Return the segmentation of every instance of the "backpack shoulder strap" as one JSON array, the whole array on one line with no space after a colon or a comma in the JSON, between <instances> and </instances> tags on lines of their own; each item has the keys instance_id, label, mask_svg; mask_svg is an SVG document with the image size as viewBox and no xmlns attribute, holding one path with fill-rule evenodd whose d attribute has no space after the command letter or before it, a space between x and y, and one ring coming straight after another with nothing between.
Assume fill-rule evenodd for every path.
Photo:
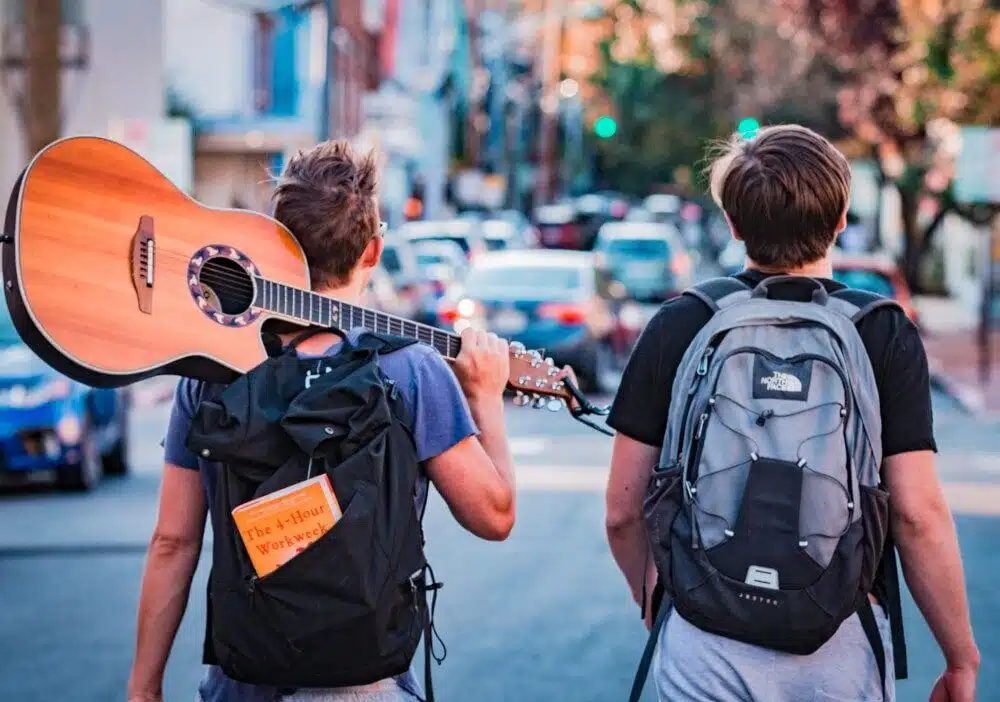
<instances>
[{"instance_id":1,"label":"backpack shoulder strap","mask_svg":"<svg viewBox=\"0 0 1000 702\"><path fill-rule=\"evenodd\" d=\"M713 313L718 312L723 307L735 300L732 296L741 293L747 292L751 289L735 277L718 277L701 282L685 290L683 294L697 298L707 305Z\"/></svg>"},{"instance_id":2,"label":"backpack shoulder strap","mask_svg":"<svg viewBox=\"0 0 1000 702\"><path fill-rule=\"evenodd\" d=\"M880 295L859 289L846 288L829 294L829 305L849 317L854 324L858 324L863 318L875 310L884 307L894 307L902 311L901 307L897 301Z\"/></svg>"}]
</instances>

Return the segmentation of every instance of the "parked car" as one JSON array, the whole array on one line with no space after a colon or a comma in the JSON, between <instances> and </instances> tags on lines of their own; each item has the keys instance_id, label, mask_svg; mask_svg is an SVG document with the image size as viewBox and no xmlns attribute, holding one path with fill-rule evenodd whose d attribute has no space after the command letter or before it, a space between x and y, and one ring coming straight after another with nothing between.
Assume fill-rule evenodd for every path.
<instances>
[{"instance_id":1,"label":"parked car","mask_svg":"<svg viewBox=\"0 0 1000 702\"><path fill-rule=\"evenodd\" d=\"M835 249L833 255L833 275L834 279L850 287L857 288L895 299L901 306L911 321L918 324L918 316L912 298L911 292L900 269L890 257L879 254L843 254Z\"/></svg>"},{"instance_id":2,"label":"parked car","mask_svg":"<svg viewBox=\"0 0 1000 702\"><path fill-rule=\"evenodd\" d=\"M409 319L416 319L418 311L419 300L402 296L390 275L383 265L378 265L373 269L371 278L362 295L361 304L366 307Z\"/></svg>"},{"instance_id":3,"label":"parked car","mask_svg":"<svg viewBox=\"0 0 1000 702\"><path fill-rule=\"evenodd\" d=\"M587 248L583 227L578 219L578 215L574 206L568 203L541 206L535 209L534 218L539 234L539 242L542 247L549 248L558 248L574 250L582 250Z\"/></svg>"},{"instance_id":4,"label":"parked car","mask_svg":"<svg viewBox=\"0 0 1000 702\"><path fill-rule=\"evenodd\" d=\"M510 221L502 219L489 219L482 222L482 231L487 249L491 251L502 250L531 248L534 244L534 235L532 228L520 229Z\"/></svg>"},{"instance_id":5,"label":"parked car","mask_svg":"<svg viewBox=\"0 0 1000 702\"><path fill-rule=\"evenodd\" d=\"M431 284L422 277L415 253L410 242L397 235L386 235L381 264L391 277L396 291L409 307L416 309L414 320L426 323L434 323L438 295Z\"/></svg>"},{"instance_id":6,"label":"parked car","mask_svg":"<svg viewBox=\"0 0 1000 702\"><path fill-rule=\"evenodd\" d=\"M559 365L568 364L573 366L584 389L591 391L605 391L604 382L616 363L612 341L618 325L614 303L595 269L593 255L586 252L524 250L488 253L474 263L463 282L447 295L439 308L439 325L460 330L470 325L488 329L510 340L522 343L529 349L541 349Z\"/></svg>"},{"instance_id":7,"label":"parked car","mask_svg":"<svg viewBox=\"0 0 1000 702\"><path fill-rule=\"evenodd\" d=\"M515 209L508 209L499 211L490 217L488 221L492 221L497 220L509 223L515 230L518 241L523 242L523 246L527 248L536 248L539 244L540 236L537 228L533 225L525 214Z\"/></svg>"},{"instance_id":8,"label":"parked car","mask_svg":"<svg viewBox=\"0 0 1000 702\"><path fill-rule=\"evenodd\" d=\"M411 243L429 241L451 241L461 247L466 257L470 261L486 251L486 244L481 231L481 222L473 219L466 218L446 220L410 222L403 225L400 229L400 234Z\"/></svg>"},{"instance_id":9,"label":"parked car","mask_svg":"<svg viewBox=\"0 0 1000 702\"><path fill-rule=\"evenodd\" d=\"M414 242L413 248L420 278L428 287L434 300L435 310L438 301L444 294L450 285L463 277L468 266L466 257L461 247L452 241L427 240Z\"/></svg>"},{"instance_id":10,"label":"parked car","mask_svg":"<svg viewBox=\"0 0 1000 702\"><path fill-rule=\"evenodd\" d=\"M593 250L599 254L600 265L607 267L613 277L622 283L630 296L641 301L661 301L678 295L692 283L692 260L676 227L666 223L622 222L611 222L601 227Z\"/></svg>"},{"instance_id":11,"label":"parked car","mask_svg":"<svg viewBox=\"0 0 1000 702\"><path fill-rule=\"evenodd\" d=\"M65 377L40 360L21 340L14 327L5 303L0 305L0 482L33 482L53 474L58 486L79 490L90 490L98 484L103 474L120 475L128 471L127 440L128 395L125 390L91 388Z\"/></svg>"}]
</instances>

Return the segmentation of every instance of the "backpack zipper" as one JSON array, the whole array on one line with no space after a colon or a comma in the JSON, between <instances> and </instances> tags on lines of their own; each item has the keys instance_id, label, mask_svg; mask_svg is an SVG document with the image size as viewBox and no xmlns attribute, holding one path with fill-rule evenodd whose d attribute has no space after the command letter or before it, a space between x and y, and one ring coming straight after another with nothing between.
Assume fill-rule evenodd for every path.
<instances>
[{"instance_id":1,"label":"backpack zipper","mask_svg":"<svg viewBox=\"0 0 1000 702\"><path fill-rule=\"evenodd\" d=\"M704 351L702 356L696 369L696 376L689 389L680 428L678 452L676 458L679 463L683 455L684 445L684 441L689 413L696 394L704 377L707 375L709 362L716 349L709 345Z\"/></svg>"}]
</instances>

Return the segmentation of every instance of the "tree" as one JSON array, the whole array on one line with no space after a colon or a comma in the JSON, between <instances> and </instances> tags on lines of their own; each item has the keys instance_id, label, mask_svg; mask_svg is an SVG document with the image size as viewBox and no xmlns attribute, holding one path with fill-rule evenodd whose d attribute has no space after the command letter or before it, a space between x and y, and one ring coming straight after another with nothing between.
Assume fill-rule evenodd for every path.
<instances>
[{"instance_id":1,"label":"tree","mask_svg":"<svg viewBox=\"0 0 1000 702\"><path fill-rule=\"evenodd\" d=\"M617 180L646 190L652 182L665 182L676 167L703 165L707 143L730 134L742 118L753 117L763 122L792 121L808 125L835 138L842 132L837 112L837 71L829 60L809 47L809 35L779 23L770 0L624 0L608 10L614 25L609 39L602 47L602 68L593 79L618 116L618 134L595 144L606 170Z\"/></svg>"},{"instance_id":2,"label":"tree","mask_svg":"<svg viewBox=\"0 0 1000 702\"><path fill-rule=\"evenodd\" d=\"M20 108L24 127L27 156L31 157L47 145L61 136L61 30L62 0L23 0L23 9L25 40L25 89Z\"/></svg>"},{"instance_id":3,"label":"tree","mask_svg":"<svg viewBox=\"0 0 1000 702\"><path fill-rule=\"evenodd\" d=\"M838 95L839 119L870 152L881 168L883 179L899 190L904 238L903 270L911 287L922 289L920 270L946 214L953 212L982 224L991 213L964 206L954 200L952 185L955 158L960 147L956 124L991 124L1000 119L1000 13L980 0L781 0L778 21L806 34L813 50L829 58L840 72L843 86ZM929 209L932 215L921 217Z\"/></svg>"}]
</instances>

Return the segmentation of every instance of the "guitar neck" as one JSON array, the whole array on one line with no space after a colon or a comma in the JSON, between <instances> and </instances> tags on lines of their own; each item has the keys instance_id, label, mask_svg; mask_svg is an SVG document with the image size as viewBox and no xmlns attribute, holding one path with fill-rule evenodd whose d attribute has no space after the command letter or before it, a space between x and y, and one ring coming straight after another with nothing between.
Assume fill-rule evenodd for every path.
<instances>
[{"instance_id":1,"label":"guitar neck","mask_svg":"<svg viewBox=\"0 0 1000 702\"><path fill-rule=\"evenodd\" d=\"M459 336L427 325L386 313L347 303L312 292L267 279L256 277L256 292L253 306L304 324L334 327L344 330L362 327L377 333L391 334L417 340L431 346L448 359L455 359L460 351L461 341Z\"/></svg>"}]
</instances>

